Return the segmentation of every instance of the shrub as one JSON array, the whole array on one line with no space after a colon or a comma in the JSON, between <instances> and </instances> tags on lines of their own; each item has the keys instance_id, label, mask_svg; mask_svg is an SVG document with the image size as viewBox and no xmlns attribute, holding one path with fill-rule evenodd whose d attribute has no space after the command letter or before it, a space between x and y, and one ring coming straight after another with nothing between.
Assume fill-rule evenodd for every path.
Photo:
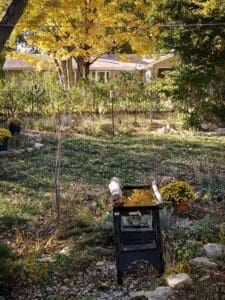
<instances>
[{"instance_id":1,"label":"shrub","mask_svg":"<svg viewBox=\"0 0 225 300\"><path fill-rule=\"evenodd\" d=\"M194 193L193 189L187 182L183 181L176 181L166 185L160 189L161 194L164 201L168 201L173 203L176 204L176 203L179 204L182 202L194 200Z\"/></svg>"},{"instance_id":2,"label":"shrub","mask_svg":"<svg viewBox=\"0 0 225 300\"><path fill-rule=\"evenodd\" d=\"M201 124L203 121L200 116L198 111L196 110L194 110L194 111L190 113L188 112L179 112L177 117L178 121L180 124L182 128L187 129L192 128L199 129Z\"/></svg>"},{"instance_id":3,"label":"shrub","mask_svg":"<svg viewBox=\"0 0 225 300\"><path fill-rule=\"evenodd\" d=\"M97 231L95 243L102 246L108 246L113 244L114 237L113 226L113 221L112 212L108 212L106 213L105 213L101 220L99 222L97 226L96 231Z\"/></svg>"},{"instance_id":4,"label":"shrub","mask_svg":"<svg viewBox=\"0 0 225 300\"><path fill-rule=\"evenodd\" d=\"M64 207L63 218L63 223L59 231L59 235L58 237L63 239L68 238L72 236L76 236L82 234L82 233L93 232L93 229L94 231L96 225L96 221L92 215L90 209L87 207L82 206L77 204L73 204L73 206L69 204L68 206Z\"/></svg>"},{"instance_id":5,"label":"shrub","mask_svg":"<svg viewBox=\"0 0 225 300\"><path fill-rule=\"evenodd\" d=\"M200 191L203 198L208 198L212 200L221 201L224 199L225 195L225 184L224 180L216 175L212 176L205 176L202 181L202 186Z\"/></svg>"},{"instance_id":6,"label":"shrub","mask_svg":"<svg viewBox=\"0 0 225 300\"><path fill-rule=\"evenodd\" d=\"M169 210L165 208L164 207L161 211L160 209L160 220L161 228L162 232L167 233L173 231L173 225L174 221L173 216L171 210Z\"/></svg>"},{"instance_id":7,"label":"shrub","mask_svg":"<svg viewBox=\"0 0 225 300\"><path fill-rule=\"evenodd\" d=\"M11 276L15 281L23 283L36 284L44 281L48 279L50 268L49 270L49 265L46 263L40 263L35 255L32 255L27 257L18 259L11 264Z\"/></svg>"},{"instance_id":8,"label":"shrub","mask_svg":"<svg viewBox=\"0 0 225 300\"><path fill-rule=\"evenodd\" d=\"M99 131L105 134L112 134L113 128L112 129L112 124L110 123L102 123L99 128Z\"/></svg>"},{"instance_id":9,"label":"shrub","mask_svg":"<svg viewBox=\"0 0 225 300\"><path fill-rule=\"evenodd\" d=\"M220 233L217 226L215 226L215 224L210 217L211 216L205 216L205 217L195 222L195 223L188 232L188 237L192 239L193 239L207 243L208 242L219 242L219 237Z\"/></svg>"},{"instance_id":10,"label":"shrub","mask_svg":"<svg viewBox=\"0 0 225 300\"><path fill-rule=\"evenodd\" d=\"M9 130L4 128L0 128L0 142L1 142L6 138L10 138L11 136L11 134Z\"/></svg>"},{"instance_id":11,"label":"shrub","mask_svg":"<svg viewBox=\"0 0 225 300\"><path fill-rule=\"evenodd\" d=\"M8 125L11 126L21 126L22 125L22 121L20 119L14 118L12 118L8 120Z\"/></svg>"},{"instance_id":12,"label":"shrub","mask_svg":"<svg viewBox=\"0 0 225 300\"><path fill-rule=\"evenodd\" d=\"M0 245L0 293L1 293L5 290L4 285L7 280L8 280L10 272L9 269L10 259L12 256L12 254L10 248L5 244L1 242Z\"/></svg>"},{"instance_id":13,"label":"shrub","mask_svg":"<svg viewBox=\"0 0 225 300\"><path fill-rule=\"evenodd\" d=\"M200 244L196 241L187 239L181 239L175 243L175 256L178 261L187 260L193 258L197 256L201 256L202 254L202 248Z\"/></svg>"}]
</instances>

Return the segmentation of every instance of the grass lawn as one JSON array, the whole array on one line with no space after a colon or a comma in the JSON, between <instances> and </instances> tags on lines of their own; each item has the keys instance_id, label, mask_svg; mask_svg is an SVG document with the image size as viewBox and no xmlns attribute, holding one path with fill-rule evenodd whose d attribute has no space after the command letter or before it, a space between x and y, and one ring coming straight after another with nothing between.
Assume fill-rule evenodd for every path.
<instances>
[{"instance_id":1,"label":"grass lawn","mask_svg":"<svg viewBox=\"0 0 225 300\"><path fill-rule=\"evenodd\" d=\"M148 134L146 135L126 135L114 137L92 137L79 135L75 136L64 136L63 141L61 172L61 181L63 197L72 197L70 188L82 184L82 192L84 197L93 191L107 191L107 185L112 176L118 176L124 184L139 184L148 183L155 178L159 180L165 177L186 180L194 186L198 188L206 178L210 179L213 175L225 177L225 137L182 136L178 135L164 135ZM54 167L56 147L56 141L53 137L43 136L42 141L45 145L41 151L36 150L31 153L26 153L16 156L1 157L0 164L0 195L1 199L0 210L1 218L12 213L24 216L44 214L46 208L50 208L54 195Z\"/></svg>"},{"instance_id":2,"label":"grass lawn","mask_svg":"<svg viewBox=\"0 0 225 300\"><path fill-rule=\"evenodd\" d=\"M62 216L60 227L56 237L54 223L54 171L56 147L56 139L53 135L45 134L41 135L41 142L45 146L40 150L27 151L19 154L0 155L0 238L12 248L16 258L12 269L14 281L20 283L12 292L11 299L17 299L20 292L23 298L29 292L20 287L27 284L42 283L47 273L50 281L43 283L54 287L56 292L61 295L60 282L62 277L74 281L73 285L76 291L71 291L71 295L79 293L86 296L89 292L95 294L102 288L123 293L121 289L115 286L114 261L112 245L113 233L111 215L106 211L112 211L107 187L110 180L113 176L119 177L123 184L149 184L153 179L157 179L160 185L173 179L188 181L199 194L199 198L203 200L195 204L192 217L197 222L201 219L192 231L180 232L178 236L173 232L170 243L165 243L169 254L173 258L176 253L180 270L185 272L188 259L199 254L202 246L205 242L219 241L224 239L224 230L219 227L223 221L225 186L225 137L218 137L147 134L136 134L130 135L122 135L114 137L107 135L99 137L67 134L63 136L61 175ZM125 285L129 291L140 289L143 284L158 284L153 278L152 271L147 271L145 279L139 277L137 272L136 279L132 279L134 287L130 288L130 277L126 278ZM22 135L19 143L10 142L15 148L24 149L33 145L36 141L34 137L29 137ZM50 264L49 269L44 269L37 259L43 255L56 255L57 259L55 264ZM73 248L69 256L59 255L59 251L68 246ZM95 284L95 271L104 285ZM91 287L87 293L83 273L87 278L88 283ZM109 270L105 273L100 270L98 265L99 259L103 269ZM202 276L193 272L193 276Z\"/></svg>"}]
</instances>

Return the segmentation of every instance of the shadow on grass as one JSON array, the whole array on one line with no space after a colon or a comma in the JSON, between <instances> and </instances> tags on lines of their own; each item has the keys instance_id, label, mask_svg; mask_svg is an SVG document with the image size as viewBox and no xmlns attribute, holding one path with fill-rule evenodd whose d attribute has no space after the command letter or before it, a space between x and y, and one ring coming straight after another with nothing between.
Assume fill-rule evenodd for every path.
<instances>
[{"instance_id":1,"label":"shadow on grass","mask_svg":"<svg viewBox=\"0 0 225 300\"><path fill-rule=\"evenodd\" d=\"M63 142L61 172L61 180L64 187L68 186L71 182L82 181L88 185L96 185L99 187L105 187L111 177L116 176L120 177L124 183L130 184L135 183L146 183L149 179L159 176L170 176L180 179L195 180L195 169L201 160L204 164L205 157L213 165L220 165L225 157L224 150L225 139L222 137L189 137L173 136L144 135L140 136L121 136L113 138L98 138L78 136L74 137L65 137ZM8 157L4 158L3 168L0 171L0 180L4 180L6 187L3 193L10 193L10 188L14 183L20 191L27 197L36 197L39 201L45 193L52 193L54 189L54 168L56 143L54 138L45 138L45 146L43 151L35 151L31 154L27 154L13 158ZM9 190L6 189L8 184Z\"/></svg>"}]
</instances>

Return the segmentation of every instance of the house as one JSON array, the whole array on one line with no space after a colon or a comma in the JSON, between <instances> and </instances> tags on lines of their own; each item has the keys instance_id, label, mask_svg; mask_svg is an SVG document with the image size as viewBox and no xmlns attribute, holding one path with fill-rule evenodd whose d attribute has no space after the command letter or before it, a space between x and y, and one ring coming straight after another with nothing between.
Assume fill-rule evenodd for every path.
<instances>
[{"instance_id":1,"label":"house","mask_svg":"<svg viewBox=\"0 0 225 300\"><path fill-rule=\"evenodd\" d=\"M110 78L116 77L120 72L125 71L139 71L147 81L150 81L154 78L158 76L162 76L163 72L171 68L175 65L179 63L179 58L173 52L159 57L149 57L145 56L139 59L133 55L129 55L128 61L123 61L119 60L117 56L109 54L103 55L93 63L90 67L90 75L97 80L107 81ZM24 60L18 59L6 59L3 68L5 75L6 80L10 80L13 76L14 77L19 80L21 74L27 71L35 70L36 67L30 62ZM42 71L51 70L50 56L45 55L41 55L31 54L30 57L32 62L32 57L42 63L40 67ZM76 79L76 74L77 66L75 60L73 62L73 68Z\"/></svg>"}]
</instances>

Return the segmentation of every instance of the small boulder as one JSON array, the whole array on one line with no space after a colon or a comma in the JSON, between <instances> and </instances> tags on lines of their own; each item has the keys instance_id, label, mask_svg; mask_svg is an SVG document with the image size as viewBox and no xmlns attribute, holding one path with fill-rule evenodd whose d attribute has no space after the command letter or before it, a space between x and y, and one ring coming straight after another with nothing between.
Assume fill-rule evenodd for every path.
<instances>
[{"instance_id":1,"label":"small boulder","mask_svg":"<svg viewBox=\"0 0 225 300\"><path fill-rule=\"evenodd\" d=\"M146 298L146 300L149 298L145 295L145 291L139 291L135 292L130 292L129 297L130 295L130 299L135 300L145 300Z\"/></svg>"},{"instance_id":2,"label":"small boulder","mask_svg":"<svg viewBox=\"0 0 225 300\"><path fill-rule=\"evenodd\" d=\"M193 287L193 283L192 280L188 274L184 273L178 273L180 274L171 275L166 278L167 283L169 287L176 289L181 289L187 287Z\"/></svg>"},{"instance_id":3,"label":"small boulder","mask_svg":"<svg viewBox=\"0 0 225 300\"><path fill-rule=\"evenodd\" d=\"M148 300L166 300L171 299L171 298L174 294L174 290L172 288L168 287L160 286L162 287L157 287L154 291L150 292L146 292L145 295L146 295Z\"/></svg>"},{"instance_id":4,"label":"small boulder","mask_svg":"<svg viewBox=\"0 0 225 300\"><path fill-rule=\"evenodd\" d=\"M145 291L131 292L130 295L131 299L136 300L146 299L151 300L167 300L171 298L174 294L174 290L172 289L173 288L161 286L163 287L158 287L153 291Z\"/></svg>"},{"instance_id":5,"label":"small boulder","mask_svg":"<svg viewBox=\"0 0 225 300\"><path fill-rule=\"evenodd\" d=\"M67 256L70 256L71 248L67 246L68 247L65 247L57 253L59 253L59 254Z\"/></svg>"},{"instance_id":6,"label":"small boulder","mask_svg":"<svg viewBox=\"0 0 225 300\"><path fill-rule=\"evenodd\" d=\"M29 153L31 153L34 149L30 147L29 147L25 149L27 150L26 151Z\"/></svg>"},{"instance_id":7,"label":"small boulder","mask_svg":"<svg viewBox=\"0 0 225 300\"><path fill-rule=\"evenodd\" d=\"M37 260L41 263L52 263L56 261L56 260L49 256L44 256L40 258Z\"/></svg>"},{"instance_id":8,"label":"small boulder","mask_svg":"<svg viewBox=\"0 0 225 300\"><path fill-rule=\"evenodd\" d=\"M158 130L159 133L162 134L169 134L171 130L170 126L171 125L167 123L165 126L159 129Z\"/></svg>"},{"instance_id":9,"label":"small boulder","mask_svg":"<svg viewBox=\"0 0 225 300\"><path fill-rule=\"evenodd\" d=\"M211 243L204 245L203 248L204 251L208 257L213 257L215 258L225 256L225 245L214 243Z\"/></svg>"},{"instance_id":10,"label":"small boulder","mask_svg":"<svg viewBox=\"0 0 225 300\"><path fill-rule=\"evenodd\" d=\"M35 143L34 146L34 148L40 150L44 145L45 144L39 143Z\"/></svg>"},{"instance_id":11,"label":"small boulder","mask_svg":"<svg viewBox=\"0 0 225 300\"><path fill-rule=\"evenodd\" d=\"M189 261L191 265L198 267L206 268L211 269L217 269L218 267L218 266L215 262L211 261L206 257L197 257L193 259L192 259Z\"/></svg>"}]
</instances>

